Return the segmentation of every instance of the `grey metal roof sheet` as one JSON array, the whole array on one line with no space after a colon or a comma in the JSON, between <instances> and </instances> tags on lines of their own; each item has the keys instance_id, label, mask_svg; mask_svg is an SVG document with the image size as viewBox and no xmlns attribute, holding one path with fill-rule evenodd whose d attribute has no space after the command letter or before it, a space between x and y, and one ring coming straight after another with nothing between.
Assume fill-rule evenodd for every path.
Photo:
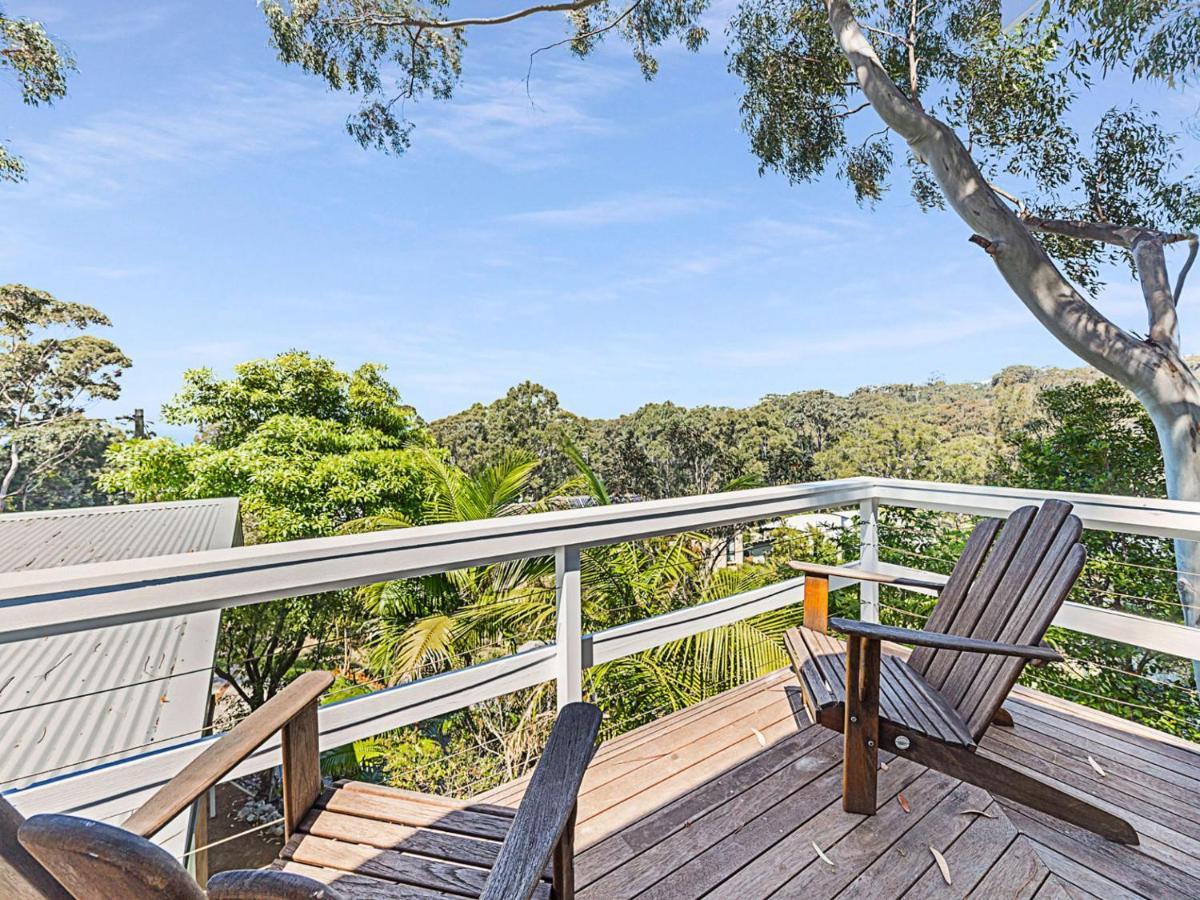
<instances>
[{"instance_id":1,"label":"grey metal roof sheet","mask_svg":"<svg viewBox=\"0 0 1200 900\"><path fill-rule=\"evenodd\" d=\"M206 717L219 613L208 612L6 644L0 653L0 792L129 755L147 746L159 746L197 735ZM225 548L241 542L236 498L45 511L0 515L0 573Z\"/></svg>"},{"instance_id":2,"label":"grey metal roof sheet","mask_svg":"<svg viewBox=\"0 0 1200 900\"><path fill-rule=\"evenodd\" d=\"M241 541L237 531L238 502L236 498L213 499L0 514L0 573L225 548Z\"/></svg>"}]
</instances>

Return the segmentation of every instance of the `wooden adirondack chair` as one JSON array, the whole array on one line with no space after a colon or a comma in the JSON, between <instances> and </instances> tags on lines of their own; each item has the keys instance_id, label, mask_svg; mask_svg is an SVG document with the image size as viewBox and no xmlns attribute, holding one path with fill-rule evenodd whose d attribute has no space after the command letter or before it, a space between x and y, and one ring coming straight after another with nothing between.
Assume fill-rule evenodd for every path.
<instances>
[{"instance_id":1,"label":"wooden adirondack chair","mask_svg":"<svg viewBox=\"0 0 1200 900\"><path fill-rule=\"evenodd\" d=\"M71 816L38 814L25 821L0 797L0 896L32 900L141 900L148 897L169 900L281 900L441 896L443 891L495 900L568 900L574 896L573 849L576 797L598 733L602 714L593 704L575 703L563 707L518 809L452 801L441 797L346 781L324 791L319 764L317 701L333 680L329 672L306 673L224 735L160 789L119 828ZM266 870L223 872L209 880L206 893L171 855L148 839L183 812L275 733L282 730L285 847L275 864Z\"/></svg>"},{"instance_id":2,"label":"wooden adirondack chair","mask_svg":"<svg viewBox=\"0 0 1200 900\"><path fill-rule=\"evenodd\" d=\"M1059 654L1039 644L1085 563L1086 551L1078 541L1083 527L1068 503L1054 500L1016 510L1006 521L986 519L973 530L946 585L816 564L793 563L791 567L805 573L804 627L790 630L785 637L810 717L819 724L844 733L843 808L849 812L870 815L875 812L879 747L1122 843L1138 844L1138 835L1127 822L1075 796L1018 771L977 750L977 743L991 724L1013 724L1002 705L1028 660L1059 661ZM941 592L923 631L827 617L829 577L913 585ZM882 640L915 646L908 658L881 653ZM827 634L829 628L848 636L846 645Z\"/></svg>"}]
</instances>

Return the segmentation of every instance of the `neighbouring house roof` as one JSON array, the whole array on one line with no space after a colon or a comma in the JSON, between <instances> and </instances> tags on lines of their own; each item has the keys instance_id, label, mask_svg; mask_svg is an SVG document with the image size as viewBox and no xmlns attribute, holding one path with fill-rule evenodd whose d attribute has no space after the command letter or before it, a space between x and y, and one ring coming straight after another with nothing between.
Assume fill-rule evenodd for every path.
<instances>
[{"instance_id":1,"label":"neighbouring house roof","mask_svg":"<svg viewBox=\"0 0 1200 900\"><path fill-rule=\"evenodd\" d=\"M219 612L208 612L14 642L0 647L0 793L197 735L205 725ZM242 543L237 498L83 508L0 515L0 573L227 548Z\"/></svg>"}]
</instances>

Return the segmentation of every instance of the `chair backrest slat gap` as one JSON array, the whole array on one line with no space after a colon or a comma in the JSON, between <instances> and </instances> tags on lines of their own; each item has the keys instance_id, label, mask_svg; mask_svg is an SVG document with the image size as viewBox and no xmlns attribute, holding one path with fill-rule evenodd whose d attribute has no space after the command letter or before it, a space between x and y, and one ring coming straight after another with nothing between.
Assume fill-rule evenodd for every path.
<instances>
[{"instance_id":1,"label":"chair backrest slat gap","mask_svg":"<svg viewBox=\"0 0 1200 900\"><path fill-rule=\"evenodd\" d=\"M979 617L970 633L972 637L985 640L999 640L1005 625L1017 614L1038 569L1047 555L1071 509L1070 505L1058 500L1047 500L1038 511L1002 580L981 610ZM965 713L960 704L979 678L987 660L983 654L959 654L943 682L942 692L947 701L961 713Z\"/></svg>"},{"instance_id":2,"label":"chair backrest slat gap","mask_svg":"<svg viewBox=\"0 0 1200 900\"><path fill-rule=\"evenodd\" d=\"M1036 507L1028 506L1014 511L1004 524L981 571L947 627L938 629L944 633L971 636L975 635L977 623L1009 569L1010 565L1022 547L1024 538L1037 512ZM936 650L928 663L924 678L936 689L942 691L960 654L956 651Z\"/></svg>"},{"instance_id":3,"label":"chair backrest slat gap","mask_svg":"<svg viewBox=\"0 0 1200 900\"><path fill-rule=\"evenodd\" d=\"M925 626L926 630L947 633L983 564L1003 521L999 519L984 519L973 529L964 546L963 550ZM934 652L931 648L915 647L908 660L910 667L924 676Z\"/></svg>"}]
</instances>

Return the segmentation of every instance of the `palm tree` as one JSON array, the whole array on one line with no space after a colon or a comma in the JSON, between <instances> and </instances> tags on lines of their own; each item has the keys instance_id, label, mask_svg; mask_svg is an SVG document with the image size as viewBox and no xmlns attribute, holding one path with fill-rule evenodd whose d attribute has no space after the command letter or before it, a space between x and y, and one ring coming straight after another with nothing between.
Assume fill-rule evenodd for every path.
<instances>
[{"instance_id":1,"label":"palm tree","mask_svg":"<svg viewBox=\"0 0 1200 900\"><path fill-rule=\"evenodd\" d=\"M477 657L493 649L498 656L512 651L524 632L542 629L544 612L523 602L531 594L553 594L553 560L546 557L516 560L369 586L359 591L359 598L372 619L375 633L369 638L371 667L389 683L395 683L445 668L461 667L463 657ZM418 522L398 515L380 515L349 522L346 531L361 531L486 519L537 510L544 504L523 501L539 461L530 454L516 449L504 451L498 459L473 475L466 474L433 452L425 452L420 461L430 487Z\"/></svg>"},{"instance_id":2,"label":"palm tree","mask_svg":"<svg viewBox=\"0 0 1200 900\"><path fill-rule=\"evenodd\" d=\"M508 654L521 646L553 640L556 612L552 559L543 556L372 586L360 594L375 624L370 653L370 667L390 684ZM802 618L801 610L786 609L713 629L637 655L599 665L588 671L588 690L604 702L613 726L625 725L684 707L720 691L786 665L781 634ZM702 552L706 535L689 533L588 549L581 555L582 614L585 631L596 631L763 586L773 577L768 567L709 568ZM583 492L595 506L613 502L603 481L574 445L562 448L579 474L536 504L522 499L537 461L521 451L509 451L476 475L467 475L434 454L427 454L424 463L432 488L422 514L422 523L465 521L544 509L566 493ZM376 517L351 524L356 530L417 524L395 517Z\"/></svg>"}]
</instances>

